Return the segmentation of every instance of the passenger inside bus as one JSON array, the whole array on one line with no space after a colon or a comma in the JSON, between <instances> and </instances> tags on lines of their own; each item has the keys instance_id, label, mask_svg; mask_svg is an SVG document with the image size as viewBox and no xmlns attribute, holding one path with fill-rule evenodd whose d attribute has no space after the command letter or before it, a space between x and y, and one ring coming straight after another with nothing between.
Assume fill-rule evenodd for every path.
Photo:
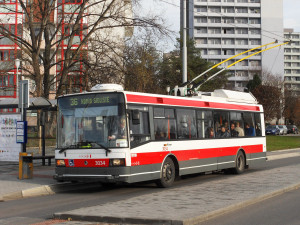
<instances>
[{"instance_id":1,"label":"passenger inside bus","mask_svg":"<svg viewBox=\"0 0 300 225\"><path fill-rule=\"evenodd\" d=\"M161 131L157 131L155 137L156 140L163 140L167 139L167 134L166 133Z\"/></svg>"},{"instance_id":2,"label":"passenger inside bus","mask_svg":"<svg viewBox=\"0 0 300 225\"><path fill-rule=\"evenodd\" d=\"M230 137L230 135L228 131L226 130L225 125L224 127L222 124L221 129L222 130L218 131L217 136L219 138L226 138Z\"/></svg>"},{"instance_id":3,"label":"passenger inside bus","mask_svg":"<svg viewBox=\"0 0 300 225\"><path fill-rule=\"evenodd\" d=\"M238 121L237 120L235 129L238 133L238 135L239 137L244 136L244 131L240 126L240 122Z\"/></svg>"},{"instance_id":4,"label":"passenger inside bus","mask_svg":"<svg viewBox=\"0 0 300 225\"><path fill-rule=\"evenodd\" d=\"M230 129L231 137L238 137L239 133L239 132L235 130L235 125L232 121L231 124Z\"/></svg>"},{"instance_id":5,"label":"passenger inside bus","mask_svg":"<svg viewBox=\"0 0 300 225\"><path fill-rule=\"evenodd\" d=\"M222 121L224 122L224 126L226 131L229 131L228 121L226 120Z\"/></svg>"},{"instance_id":6,"label":"passenger inside bus","mask_svg":"<svg viewBox=\"0 0 300 225\"><path fill-rule=\"evenodd\" d=\"M255 128L256 136L261 136L262 135L260 127L260 126L259 122L258 124L256 124Z\"/></svg>"},{"instance_id":7,"label":"passenger inside bus","mask_svg":"<svg viewBox=\"0 0 300 225\"><path fill-rule=\"evenodd\" d=\"M208 127L206 133L205 137L208 138L214 138L214 131L212 127Z\"/></svg>"},{"instance_id":8,"label":"passenger inside bus","mask_svg":"<svg viewBox=\"0 0 300 225\"><path fill-rule=\"evenodd\" d=\"M254 128L247 123L245 123L245 136L255 136L255 132Z\"/></svg>"}]
</instances>

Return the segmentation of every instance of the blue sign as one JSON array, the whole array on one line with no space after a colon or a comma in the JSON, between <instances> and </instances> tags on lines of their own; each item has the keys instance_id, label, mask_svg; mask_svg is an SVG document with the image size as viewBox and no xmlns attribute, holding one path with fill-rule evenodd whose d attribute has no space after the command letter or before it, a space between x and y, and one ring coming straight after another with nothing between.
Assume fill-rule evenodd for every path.
<instances>
[{"instance_id":1,"label":"blue sign","mask_svg":"<svg viewBox=\"0 0 300 225\"><path fill-rule=\"evenodd\" d=\"M16 143L23 143L21 144L27 143L27 121L17 121L16 128Z\"/></svg>"}]
</instances>

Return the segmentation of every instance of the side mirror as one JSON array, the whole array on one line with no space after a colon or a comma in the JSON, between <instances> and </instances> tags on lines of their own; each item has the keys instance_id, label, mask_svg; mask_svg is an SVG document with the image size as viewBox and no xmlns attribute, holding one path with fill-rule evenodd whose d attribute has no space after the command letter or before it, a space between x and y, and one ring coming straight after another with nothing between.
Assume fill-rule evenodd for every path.
<instances>
[{"instance_id":1,"label":"side mirror","mask_svg":"<svg viewBox=\"0 0 300 225\"><path fill-rule=\"evenodd\" d=\"M136 124L140 124L140 115L139 110L133 110L132 115L132 120L133 124L138 125Z\"/></svg>"}]
</instances>

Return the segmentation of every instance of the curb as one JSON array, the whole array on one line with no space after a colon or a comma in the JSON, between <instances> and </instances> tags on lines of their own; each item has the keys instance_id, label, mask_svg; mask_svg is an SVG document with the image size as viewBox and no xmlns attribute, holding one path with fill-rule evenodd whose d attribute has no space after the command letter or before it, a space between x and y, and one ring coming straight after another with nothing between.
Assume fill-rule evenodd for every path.
<instances>
[{"instance_id":1,"label":"curb","mask_svg":"<svg viewBox=\"0 0 300 225\"><path fill-rule=\"evenodd\" d=\"M15 192L14 192L0 196L0 202L22 199L22 198L37 197L41 196L52 195L57 193L61 193L70 191L74 191L81 190L94 187L101 186L101 184L97 183L81 183L77 184L68 183L64 184L61 184L45 185L32 188Z\"/></svg>"},{"instance_id":2,"label":"curb","mask_svg":"<svg viewBox=\"0 0 300 225\"><path fill-rule=\"evenodd\" d=\"M196 225L211 219L222 215L254 204L268 199L296 189L300 188L300 183L298 183L282 189L265 194L258 197L231 205L199 216L187 219L179 220L159 220L143 218L123 218L104 216L94 216L76 215L65 213L54 213L54 219L65 219L67 220L71 218L73 220L95 222L100 222L118 224L151 224L186 225Z\"/></svg>"}]
</instances>

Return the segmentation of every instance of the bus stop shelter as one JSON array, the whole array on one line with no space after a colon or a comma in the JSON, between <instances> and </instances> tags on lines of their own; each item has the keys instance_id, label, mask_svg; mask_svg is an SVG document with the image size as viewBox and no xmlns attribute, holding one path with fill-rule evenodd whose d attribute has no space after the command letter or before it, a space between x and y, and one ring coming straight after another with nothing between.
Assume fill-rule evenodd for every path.
<instances>
[{"instance_id":1,"label":"bus stop shelter","mask_svg":"<svg viewBox=\"0 0 300 225\"><path fill-rule=\"evenodd\" d=\"M47 99L43 97L32 97L34 98L29 98L29 108L25 109L24 110L24 114L23 121L27 121L26 114L27 114L27 110L42 110L42 114L41 117L43 117L44 113L47 112L52 111L56 111L57 107L57 103L56 99L52 100ZM17 98L0 98L0 109L18 109L19 107L19 99ZM45 156L45 127L43 123L42 126L42 156ZM26 144L24 144L23 147L22 152L26 152ZM2 114L11 113L9 114L14 114L14 112L5 112Z\"/></svg>"},{"instance_id":2,"label":"bus stop shelter","mask_svg":"<svg viewBox=\"0 0 300 225\"><path fill-rule=\"evenodd\" d=\"M57 102L57 100L55 99L53 100L49 100L43 97L34 97L29 99L29 108L26 110L40 110L38 109L47 110L45 109L52 110L56 110ZM0 98L0 109L14 109L18 108L19 99L17 98Z\"/></svg>"}]
</instances>

